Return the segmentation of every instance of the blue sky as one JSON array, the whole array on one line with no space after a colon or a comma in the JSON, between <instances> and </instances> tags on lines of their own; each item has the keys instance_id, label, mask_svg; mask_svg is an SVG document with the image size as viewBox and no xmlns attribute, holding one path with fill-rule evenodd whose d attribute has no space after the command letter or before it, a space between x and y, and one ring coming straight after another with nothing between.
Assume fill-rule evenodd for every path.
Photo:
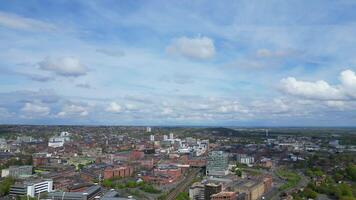
<instances>
[{"instance_id":1,"label":"blue sky","mask_svg":"<svg viewBox=\"0 0 356 200\"><path fill-rule=\"evenodd\" d=\"M180 1L14 1L0 2L0 123L51 124L168 125L305 126L354 126L356 121L356 20L356 1L300 1Z\"/></svg>"}]
</instances>

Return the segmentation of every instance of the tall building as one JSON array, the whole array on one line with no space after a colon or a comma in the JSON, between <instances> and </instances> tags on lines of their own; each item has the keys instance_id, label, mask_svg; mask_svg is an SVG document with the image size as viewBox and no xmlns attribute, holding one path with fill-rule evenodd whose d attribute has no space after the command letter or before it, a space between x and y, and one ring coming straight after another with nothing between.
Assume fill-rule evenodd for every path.
<instances>
[{"instance_id":1,"label":"tall building","mask_svg":"<svg viewBox=\"0 0 356 200\"><path fill-rule=\"evenodd\" d=\"M150 141L155 141L155 136L154 135L150 135Z\"/></svg>"},{"instance_id":2,"label":"tall building","mask_svg":"<svg viewBox=\"0 0 356 200\"><path fill-rule=\"evenodd\" d=\"M150 133L151 131L152 133L152 128L150 127L146 127L146 132Z\"/></svg>"},{"instance_id":3,"label":"tall building","mask_svg":"<svg viewBox=\"0 0 356 200\"><path fill-rule=\"evenodd\" d=\"M174 139L174 134L172 133L169 134L169 139L172 140Z\"/></svg>"},{"instance_id":4,"label":"tall building","mask_svg":"<svg viewBox=\"0 0 356 200\"><path fill-rule=\"evenodd\" d=\"M222 185L220 184L209 183L205 185L204 193L205 199L206 200L211 200L211 196L215 194L220 193L222 190Z\"/></svg>"},{"instance_id":5,"label":"tall building","mask_svg":"<svg viewBox=\"0 0 356 200\"><path fill-rule=\"evenodd\" d=\"M210 151L207 160L206 174L209 176L223 176L228 174L228 154L222 151Z\"/></svg>"},{"instance_id":6,"label":"tall building","mask_svg":"<svg viewBox=\"0 0 356 200\"><path fill-rule=\"evenodd\" d=\"M195 200L205 200L205 195L204 197L205 191L205 187L202 183L198 182L194 183L189 189L189 195L190 199Z\"/></svg>"},{"instance_id":7,"label":"tall building","mask_svg":"<svg viewBox=\"0 0 356 200\"><path fill-rule=\"evenodd\" d=\"M27 181L21 184L16 184L11 186L10 191L10 196L27 196L34 197L40 194L41 193L48 192L52 192L53 188L53 181L51 180L36 180L32 181Z\"/></svg>"},{"instance_id":8,"label":"tall building","mask_svg":"<svg viewBox=\"0 0 356 200\"><path fill-rule=\"evenodd\" d=\"M163 138L164 141L167 141L168 140L168 136L166 135L164 135Z\"/></svg>"}]
</instances>

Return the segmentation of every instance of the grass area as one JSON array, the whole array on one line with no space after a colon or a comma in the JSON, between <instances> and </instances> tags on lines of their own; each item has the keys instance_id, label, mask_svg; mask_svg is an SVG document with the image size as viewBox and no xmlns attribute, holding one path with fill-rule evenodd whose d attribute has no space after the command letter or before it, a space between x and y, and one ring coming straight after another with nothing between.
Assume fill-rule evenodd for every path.
<instances>
[{"instance_id":1,"label":"grass area","mask_svg":"<svg viewBox=\"0 0 356 200\"><path fill-rule=\"evenodd\" d=\"M241 170L244 171L252 175L253 176L257 176L262 174L263 173L259 171L254 169L245 168Z\"/></svg>"},{"instance_id":2,"label":"grass area","mask_svg":"<svg viewBox=\"0 0 356 200\"><path fill-rule=\"evenodd\" d=\"M287 181L287 183L283 184L279 189L280 191L288 189L293 187L297 185L301 179L301 178L297 173L285 170L280 169L276 171L277 176L278 176L283 179Z\"/></svg>"}]
</instances>

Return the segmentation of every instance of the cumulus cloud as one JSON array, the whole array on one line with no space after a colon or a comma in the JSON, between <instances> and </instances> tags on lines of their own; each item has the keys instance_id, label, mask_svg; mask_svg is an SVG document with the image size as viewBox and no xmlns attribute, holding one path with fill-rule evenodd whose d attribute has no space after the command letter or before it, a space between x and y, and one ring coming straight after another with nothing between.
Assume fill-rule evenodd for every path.
<instances>
[{"instance_id":1,"label":"cumulus cloud","mask_svg":"<svg viewBox=\"0 0 356 200\"><path fill-rule=\"evenodd\" d=\"M341 84L337 85L331 85L323 80L319 80L314 82L297 80L296 78L292 77L285 78L280 81L282 91L288 94L305 98L309 99L324 100L347 100L354 99L356 96L355 91L356 93L356 76L354 72L350 70L346 70L341 72L339 77Z\"/></svg>"},{"instance_id":2,"label":"cumulus cloud","mask_svg":"<svg viewBox=\"0 0 356 200\"><path fill-rule=\"evenodd\" d=\"M84 117L88 115L89 113L87 107L85 107L81 105L70 104L66 104L62 109L63 110L56 115L59 117L64 117L71 116L71 117L75 116Z\"/></svg>"},{"instance_id":3,"label":"cumulus cloud","mask_svg":"<svg viewBox=\"0 0 356 200\"><path fill-rule=\"evenodd\" d=\"M341 78L339 78L342 84L344 92L353 97L356 97L356 77L355 72L354 72L350 70L346 70L342 72L341 71L340 77Z\"/></svg>"},{"instance_id":4,"label":"cumulus cloud","mask_svg":"<svg viewBox=\"0 0 356 200\"><path fill-rule=\"evenodd\" d=\"M49 23L44 22L39 20L23 17L15 14L4 12L0 12L0 26L8 27L9 28L22 30L33 31L50 31L57 30L55 26Z\"/></svg>"},{"instance_id":5,"label":"cumulus cloud","mask_svg":"<svg viewBox=\"0 0 356 200\"><path fill-rule=\"evenodd\" d=\"M46 106L32 103L25 103L25 104L21 110L23 112L27 115L30 116L45 116L49 114L50 112L50 108Z\"/></svg>"},{"instance_id":6,"label":"cumulus cloud","mask_svg":"<svg viewBox=\"0 0 356 200\"><path fill-rule=\"evenodd\" d=\"M166 52L173 55L179 55L184 57L203 60L212 58L215 54L215 50L214 41L211 39L207 37L201 37L189 38L184 36L179 38L174 39L172 43L166 48Z\"/></svg>"},{"instance_id":7,"label":"cumulus cloud","mask_svg":"<svg viewBox=\"0 0 356 200\"><path fill-rule=\"evenodd\" d=\"M106 107L106 111L114 113L118 113L123 111L123 107L119 104L115 102L111 102L107 108Z\"/></svg>"},{"instance_id":8,"label":"cumulus cloud","mask_svg":"<svg viewBox=\"0 0 356 200\"><path fill-rule=\"evenodd\" d=\"M76 77L84 75L88 72L88 68L80 62L77 58L73 57L64 57L56 58L48 57L39 63L39 65L40 69L52 72L56 74L61 76Z\"/></svg>"}]
</instances>

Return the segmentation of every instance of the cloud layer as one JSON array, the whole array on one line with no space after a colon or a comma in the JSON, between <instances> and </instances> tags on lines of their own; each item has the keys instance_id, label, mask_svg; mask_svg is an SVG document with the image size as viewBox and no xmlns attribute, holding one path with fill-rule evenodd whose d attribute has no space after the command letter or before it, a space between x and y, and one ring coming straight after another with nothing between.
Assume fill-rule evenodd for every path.
<instances>
[{"instance_id":1,"label":"cloud layer","mask_svg":"<svg viewBox=\"0 0 356 200\"><path fill-rule=\"evenodd\" d=\"M356 61L355 57L356 47L356 23L355 2L315 0L259 2L238 0L228 4L218 1L143 1L139 3L121 1L114 4L104 1L93 3L86 1L50 1L44 4L29 0L25 2L11 1L0 5L0 124L10 123L45 124L115 124L162 125L214 125L303 126L353 126L356 121Z\"/></svg>"}]
</instances>

